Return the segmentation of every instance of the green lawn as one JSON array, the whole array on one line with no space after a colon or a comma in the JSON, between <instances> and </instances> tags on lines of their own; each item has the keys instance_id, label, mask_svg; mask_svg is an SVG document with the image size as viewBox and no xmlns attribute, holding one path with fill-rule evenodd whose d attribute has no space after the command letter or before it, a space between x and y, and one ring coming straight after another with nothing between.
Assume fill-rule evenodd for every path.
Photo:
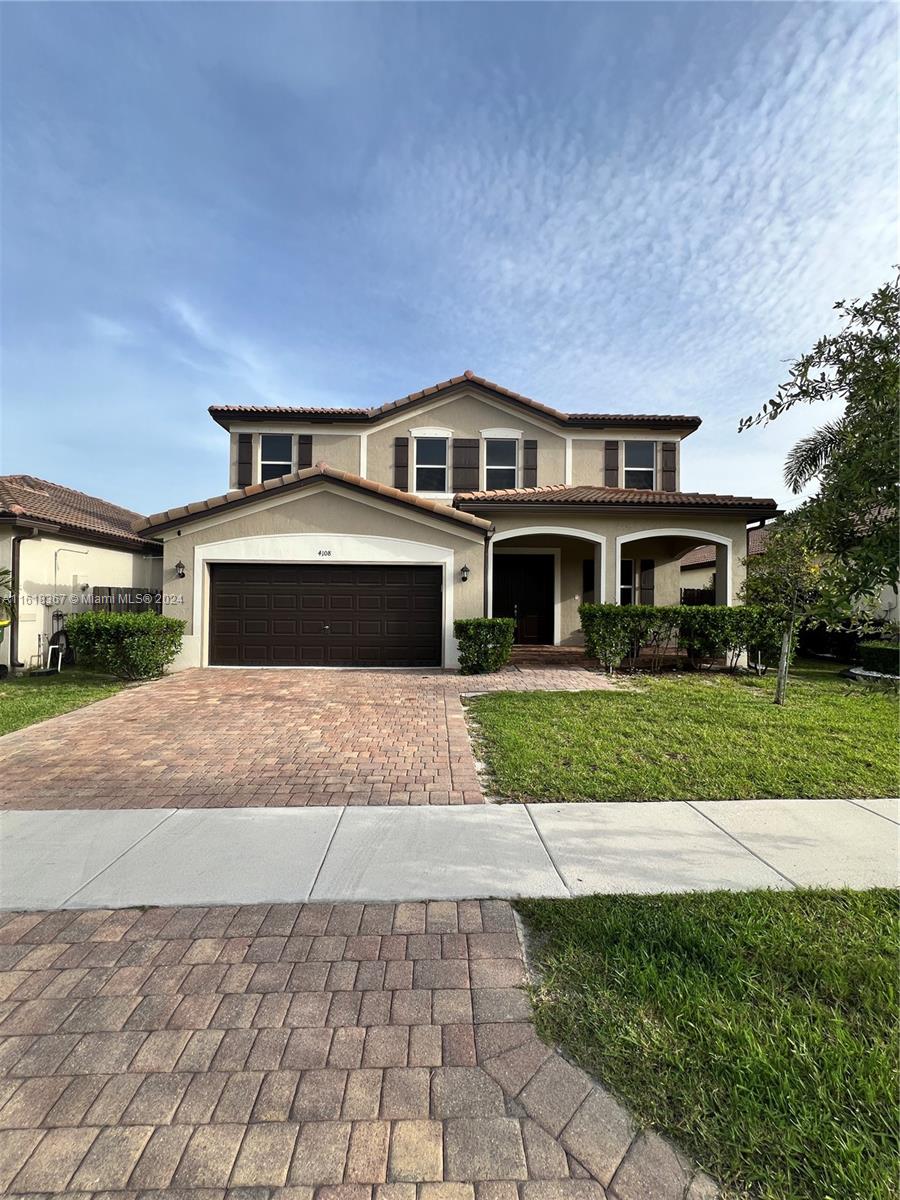
<instances>
[{"instance_id":1,"label":"green lawn","mask_svg":"<svg viewBox=\"0 0 900 1200\"><path fill-rule=\"evenodd\" d=\"M496 794L514 799L615 801L700 800L771 797L860 797L897 795L898 783L897 737L900 732L896 695L839 678L835 668L801 663L791 678L786 707L772 705L774 678L704 674L622 677L617 690L591 693L499 693L472 698L468 703L480 756L490 769Z\"/></svg>"},{"instance_id":2,"label":"green lawn","mask_svg":"<svg viewBox=\"0 0 900 1200\"><path fill-rule=\"evenodd\" d=\"M0 681L0 734L4 734L110 696L121 690L123 684L105 676L100 676L70 668L51 676L25 677Z\"/></svg>"},{"instance_id":3,"label":"green lawn","mask_svg":"<svg viewBox=\"0 0 900 1200\"><path fill-rule=\"evenodd\" d=\"M771 1200L894 1200L897 1174L897 976L898 910L896 893L880 890L865 892L718 893L645 897L599 896L560 901L523 901L517 905L535 939L535 962L542 980L532 990L538 1029L619 1095L642 1123L666 1133L736 1194Z\"/></svg>"}]
</instances>

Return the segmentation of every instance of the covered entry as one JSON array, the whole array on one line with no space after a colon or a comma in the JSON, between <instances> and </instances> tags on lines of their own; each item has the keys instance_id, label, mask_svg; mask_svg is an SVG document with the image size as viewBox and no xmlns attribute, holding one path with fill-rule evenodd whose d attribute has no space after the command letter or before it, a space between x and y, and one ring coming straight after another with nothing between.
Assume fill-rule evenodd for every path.
<instances>
[{"instance_id":1,"label":"covered entry","mask_svg":"<svg viewBox=\"0 0 900 1200\"><path fill-rule=\"evenodd\" d=\"M442 568L438 566L258 563L210 564L210 665L239 666L319 666L422 667L442 665Z\"/></svg>"}]
</instances>

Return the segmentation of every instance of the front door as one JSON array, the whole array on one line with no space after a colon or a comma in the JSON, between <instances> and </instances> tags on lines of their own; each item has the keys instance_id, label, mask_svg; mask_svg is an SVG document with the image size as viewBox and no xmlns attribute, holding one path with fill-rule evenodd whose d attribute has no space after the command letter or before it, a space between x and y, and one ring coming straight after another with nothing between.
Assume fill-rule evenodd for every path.
<instances>
[{"instance_id":1,"label":"front door","mask_svg":"<svg viewBox=\"0 0 900 1200\"><path fill-rule=\"evenodd\" d=\"M517 644L552 644L554 629L554 556L550 554L514 554L495 551L493 562L493 616L513 617L516 622L515 640Z\"/></svg>"}]
</instances>

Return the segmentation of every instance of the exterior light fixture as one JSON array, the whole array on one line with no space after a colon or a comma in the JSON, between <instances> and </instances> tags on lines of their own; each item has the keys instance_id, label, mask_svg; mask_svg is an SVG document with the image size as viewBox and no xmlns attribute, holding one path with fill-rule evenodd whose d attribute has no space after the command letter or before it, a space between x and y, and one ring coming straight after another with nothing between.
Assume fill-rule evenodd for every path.
<instances>
[{"instance_id":1,"label":"exterior light fixture","mask_svg":"<svg viewBox=\"0 0 900 1200\"><path fill-rule=\"evenodd\" d=\"M467 582L470 574L470 569L468 565L463 565L460 572L461 581L464 583Z\"/></svg>"},{"instance_id":2,"label":"exterior light fixture","mask_svg":"<svg viewBox=\"0 0 900 1200\"><path fill-rule=\"evenodd\" d=\"M175 565L174 570L177 578L182 579L186 577L186 569L184 564L182 561L178 561Z\"/></svg>"}]
</instances>

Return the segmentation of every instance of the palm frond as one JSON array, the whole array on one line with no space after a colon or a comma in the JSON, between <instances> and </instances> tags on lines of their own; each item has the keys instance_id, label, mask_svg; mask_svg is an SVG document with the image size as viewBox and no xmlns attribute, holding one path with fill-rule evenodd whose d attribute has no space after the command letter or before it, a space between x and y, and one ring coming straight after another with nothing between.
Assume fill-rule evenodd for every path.
<instances>
[{"instance_id":1,"label":"palm frond","mask_svg":"<svg viewBox=\"0 0 900 1200\"><path fill-rule=\"evenodd\" d=\"M825 424L809 436L798 441L787 456L784 472L785 482L795 494L799 493L809 482L819 474L840 444L845 432L845 423L843 418L833 422Z\"/></svg>"}]
</instances>

